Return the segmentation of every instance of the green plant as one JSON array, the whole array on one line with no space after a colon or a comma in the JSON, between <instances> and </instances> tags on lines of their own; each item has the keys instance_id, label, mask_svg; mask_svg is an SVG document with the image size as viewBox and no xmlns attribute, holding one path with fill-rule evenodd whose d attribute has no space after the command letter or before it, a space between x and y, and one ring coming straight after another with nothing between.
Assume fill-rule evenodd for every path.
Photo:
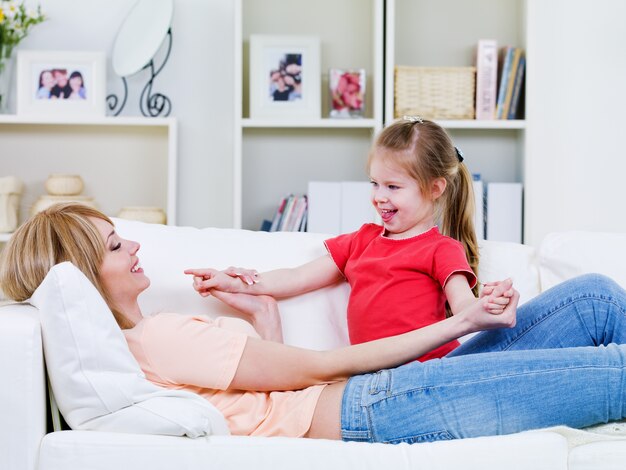
<instances>
[{"instance_id":1,"label":"green plant","mask_svg":"<svg viewBox=\"0 0 626 470\"><path fill-rule=\"evenodd\" d=\"M19 2L15 0L0 0L0 60L10 57L13 49L19 42L27 36L30 29L35 25L44 21L46 18L42 12L40 5L35 8L26 6L24 2Z\"/></svg>"}]
</instances>

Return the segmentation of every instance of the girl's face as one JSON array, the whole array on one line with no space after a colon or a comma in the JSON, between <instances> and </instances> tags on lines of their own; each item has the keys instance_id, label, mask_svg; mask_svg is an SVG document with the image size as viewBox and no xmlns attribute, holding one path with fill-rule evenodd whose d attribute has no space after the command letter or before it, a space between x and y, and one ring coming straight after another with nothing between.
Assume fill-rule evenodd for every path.
<instances>
[{"instance_id":1,"label":"girl's face","mask_svg":"<svg viewBox=\"0 0 626 470\"><path fill-rule=\"evenodd\" d=\"M54 78L51 72L47 71L46 71L42 73L42 86L47 89L51 89L54 86L55 82Z\"/></svg>"},{"instance_id":2,"label":"girl's face","mask_svg":"<svg viewBox=\"0 0 626 470\"><path fill-rule=\"evenodd\" d=\"M70 78L69 83L72 90L78 90L82 87L83 83L82 78L78 76L77 76Z\"/></svg>"},{"instance_id":3,"label":"girl's face","mask_svg":"<svg viewBox=\"0 0 626 470\"><path fill-rule=\"evenodd\" d=\"M378 154L372 159L370 166L370 178L372 185L371 200L382 220L387 237L397 239L409 238L429 230L434 224L434 202L441 194L445 188L445 180L437 179L432 183L431 194L424 194L415 180L401 167L393 163L393 154L385 154L386 150L378 150Z\"/></svg>"},{"instance_id":4,"label":"girl's face","mask_svg":"<svg viewBox=\"0 0 626 470\"><path fill-rule=\"evenodd\" d=\"M139 243L121 238L115 231L111 224L101 219L90 218L102 236L105 244L105 253L100 274L100 281L108 293L113 304L122 312L132 312L136 307L138 295L150 286L150 281L139 264L139 260L136 255L140 247Z\"/></svg>"}]
</instances>

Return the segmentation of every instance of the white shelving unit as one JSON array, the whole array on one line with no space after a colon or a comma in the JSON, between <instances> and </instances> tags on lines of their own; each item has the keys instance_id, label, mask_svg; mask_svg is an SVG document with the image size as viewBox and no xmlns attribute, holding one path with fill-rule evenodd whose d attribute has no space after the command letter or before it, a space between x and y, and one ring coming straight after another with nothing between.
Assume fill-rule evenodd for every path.
<instances>
[{"instance_id":1,"label":"white shelving unit","mask_svg":"<svg viewBox=\"0 0 626 470\"><path fill-rule=\"evenodd\" d=\"M0 156L0 175L16 175L24 181L25 187L20 208L21 219L27 218L31 205L45 192L44 184L49 174L56 173L80 174L85 182L84 195L93 197L101 210L108 215L115 216L123 206L158 206L166 210L169 224L176 224L177 200L177 121L173 118L109 117L90 117L60 118L52 116L32 116L0 115L0 138L4 147ZM5 241L10 235L0 234L0 241Z\"/></svg>"},{"instance_id":2,"label":"white shelving unit","mask_svg":"<svg viewBox=\"0 0 626 470\"><path fill-rule=\"evenodd\" d=\"M288 192L305 193L308 180L365 179L365 160L373 135L394 118L394 65L435 66L473 66L476 44L480 38L495 38L501 46L511 44L525 47L525 20L526 0L356 0L307 2L299 0L287 3L281 0L237 0L235 11L235 85L234 226L258 230L262 219L271 217L280 197ZM315 34L321 36L322 74L330 67L356 66L349 62L351 55L369 56L370 64L366 65L370 98L369 115L363 120L334 120L325 118L313 120L251 119L248 112L248 39L251 34ZM455 142L463 151L471 171L480 174L486 182L524 182L526 124L525 120L456 120L438 122L450 132ZM338 16L343 24L332 23Z\"/></svg>"},{"instance_id":3,"label":"white shelving unit","mask_svg":"<svg viewBox=\"0 0 626 470\"><path fill-rule=\"evenodd\" d=\"M496 39L499 47L510 45L525 47L526 27L525 20L526 0L386 0L385 31L385 122L392 122L394 114L394 69L395 65L416 66L474 66L476 45L479 39ZM485 182L524 182L526 124L524 120L460 120L438 122L450 132L457 146L462 149L471 172L480 174Z\"/></svg>"},{"instance_id":4,"label":"white shelving unit","mask_svg":"<svg viewBox=\"0 0 626 470\"><path fill-rule=\"evenodd\" d=\"M366 178L365 163L372 136L382 128L383 116L383 30L384 0L319 0L315 2L296 0L289 2L282 0L236 0L235 13L235 97L234 176L233 180L234 202L233 221L236 228L258 229L263 218L271 218L280 198L287 193L306 194L308 180L362 180ZM328 116L327 73L330 68L365 68L367 77L366 100L366 116L362 119L333 119L324 117L320 119L252 119L249 115L248 83L249 79L249 34L288 35L315 35L320 37L321 46L322 100L322 116Z\"/></svg>"}]
</instances>

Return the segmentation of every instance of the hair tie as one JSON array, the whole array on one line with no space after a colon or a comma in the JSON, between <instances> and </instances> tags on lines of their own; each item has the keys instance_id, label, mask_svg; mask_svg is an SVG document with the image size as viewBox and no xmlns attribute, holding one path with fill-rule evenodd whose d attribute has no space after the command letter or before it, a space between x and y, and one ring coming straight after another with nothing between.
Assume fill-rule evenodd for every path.
<instances>
[{"instance_id":1,"label":"hair tie","mask_svg":"<svg viewBox=\"0 0 626 470\"><path fill-rule=\"evenodd\" d=\"M455 148L456 153L459 163L462 163L464 160L463 154L460 149L455 146L454 148Z\"/></svg>"},{"instance_id":2,"label":"hair tie","mask_svg":"<svg viewBox=\"0 0 626 470\"><path fill-rule=\"evenodd\" d=\"M423 120L420 116L414 115L416 116L410 115L404 115L402 119L409 122L414 123L416 122L420 124L423 124Z\"/></svg>"}]
</instances>

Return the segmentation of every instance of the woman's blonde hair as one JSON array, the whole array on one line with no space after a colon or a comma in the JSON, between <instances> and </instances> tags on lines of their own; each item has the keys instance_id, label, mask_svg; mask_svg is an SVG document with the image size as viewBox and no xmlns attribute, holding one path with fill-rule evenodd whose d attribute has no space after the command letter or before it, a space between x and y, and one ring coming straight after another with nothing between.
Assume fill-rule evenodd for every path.
<instances>
[{"instance_id":1,"label":"woman's blonde hair","mask_svg":"<svg viewBox=\"0 0 626 470\"><path fill-rule=\"evenodd\" d=\"M446 131L434 122L417 118L399 120L385 128L378 136L369 155L368 170L373 158L392 158L394 164L405 170L418 184L424 194L429 194L431 183L438 178L445 178L446 186L444 194L435 201L435 217L443 234L459 241L463 245L469 265L477 276L479 260L479 253L474 224L474 199L472 177L459 152L455 147ZM478 293L478 284L474 289L474 294ZM377 152L377 150L387 150L387 152Z\"/></svg>"},{"instance_id":2,"label":"woman's blonde hair","mask_svg":"<svg viewBox=\"0 0 626 470\"><path fill-rule=\"evenodd\" d=\"M97 210L81 204L73 203L60 203L53 206L34 215L17 229L10 239L0 255L0 288L8 297L17 301L23 301L30 298L52 267L61 262L69 261L82 271L98 290L112 310L119 325L124 328L129 326L125 316L115 310L110 301L110 297L100 281L100 269L105 255L105 245L102 236L90 218L100 219L113 224L109 217Z\"/></svg>"}]
</instances>

